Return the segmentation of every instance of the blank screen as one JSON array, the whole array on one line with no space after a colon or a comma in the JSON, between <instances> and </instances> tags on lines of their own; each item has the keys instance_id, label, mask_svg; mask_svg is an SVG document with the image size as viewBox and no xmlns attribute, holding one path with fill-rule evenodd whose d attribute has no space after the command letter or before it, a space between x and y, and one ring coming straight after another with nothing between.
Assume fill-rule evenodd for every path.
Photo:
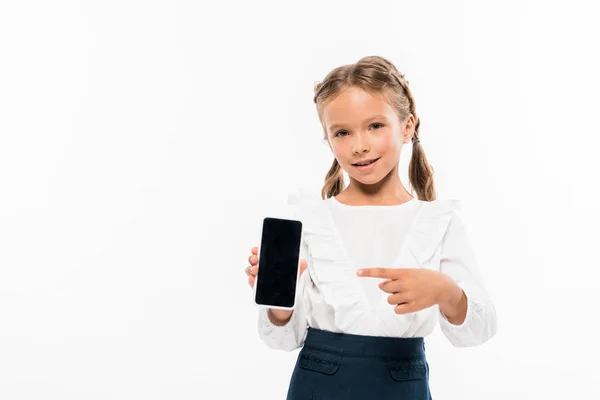
<instances>
[{"instance_id":1,"label":"blank screen","mask_svg":"<svg viewBox=\"0 0 600 400\"><path fill-rule=\"evenodd\" d=\"M300 221L273 218L265 218L263 222L262 234L259 258L259 269L256 284L256 304L286 307L292 307L294 302L301 242L302 225Z\"/></svg>"}]
</instances>

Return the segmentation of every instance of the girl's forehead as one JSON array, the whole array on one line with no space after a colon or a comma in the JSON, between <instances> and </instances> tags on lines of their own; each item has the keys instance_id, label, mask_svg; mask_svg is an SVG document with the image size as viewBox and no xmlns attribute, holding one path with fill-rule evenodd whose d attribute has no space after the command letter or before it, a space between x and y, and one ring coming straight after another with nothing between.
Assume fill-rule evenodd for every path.
<instances>
[{"instance_id":1,"label":"girl's forehead","mask_svg":"<svg viewBox=\"0 0 600 400\"><path fill-rule=\"evenodd\" d=\"M372 115L382 115L389 116L394 114L394 111L383 94L371 93L356 87L351 87L343 91L328 102L323 109L323 118L330 123L343 122L355 120L361 121L364 117L368 117Z\"/></svg>"}]
</instances>

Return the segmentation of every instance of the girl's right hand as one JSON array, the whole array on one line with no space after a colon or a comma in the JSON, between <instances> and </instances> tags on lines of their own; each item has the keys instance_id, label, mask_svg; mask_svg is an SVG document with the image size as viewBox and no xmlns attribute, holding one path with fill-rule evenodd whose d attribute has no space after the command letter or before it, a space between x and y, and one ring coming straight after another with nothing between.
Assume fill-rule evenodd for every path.
<instances>
[{"instance_id":1,"label":"girl's right hand","mask_svg":"<svg viewBox=\"0 0 600 400\"><path fill-rule=\"evenodd\" d=\"M254 246L251 250L251 254L248 259L250 265L246 267L245 271L248 276L248 282L252 289L254 287L255 281L258 271L258 248ZM271 319L272 322L278 325L284 325L291 316L293 311L289 310L269 309L271 316L275 318L275 320ZM300 277L307 267L307 263L306 260L301 258L300 261Z\"/></svg>"},{"instance_id":2,"label":"girl's right hand","mask_svg":"<svg viewBox=\"0 0 600 400\"><path fill-rule=\"evenodd\" d=\"M250 265L246 267L245 271L248 278L248 282L251 288L254 288L255 279L258 272L258 248L254 246L251 250L251 254L248 259ZM307 263L305 259L301 258L300 261L300 277L304 271L305 271L307 267Z\"/></svg>"}]
</instances>

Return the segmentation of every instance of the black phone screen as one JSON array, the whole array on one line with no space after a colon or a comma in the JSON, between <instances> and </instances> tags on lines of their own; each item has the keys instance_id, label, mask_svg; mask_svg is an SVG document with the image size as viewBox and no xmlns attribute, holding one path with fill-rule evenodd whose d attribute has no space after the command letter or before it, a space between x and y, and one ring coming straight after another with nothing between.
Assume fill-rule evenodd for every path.
<instances>
[{"instance_id":1,"label":"black phone screen","mask_svg":"<svg viewBox=\"0 0 600 400\"><path fill-rule=\"evenodd\" d=\"M258 268L258 274L256 282L255 300L257 304L284 307L293 307L294 303L297 281L301 245L302 225L300 221L267 217L263 221Z\"/></svg>"}]
</instances>

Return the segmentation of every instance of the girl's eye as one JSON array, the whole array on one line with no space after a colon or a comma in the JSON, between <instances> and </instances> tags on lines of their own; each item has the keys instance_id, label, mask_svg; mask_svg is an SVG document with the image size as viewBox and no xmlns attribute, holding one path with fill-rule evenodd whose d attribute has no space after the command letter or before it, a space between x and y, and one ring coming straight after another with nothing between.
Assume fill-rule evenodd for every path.
<instances>
[{"instance_id":1,"label":"girl's eye","mask_svg":"<svg viewBox=\"0 0 600 400\"><path fill-rule=\"evenodd\" d=\"M348 132L344 131L339 131L333 136L336 137L343 136L344 134L348 134ZM380 123L375 123L370 126L372 127L376 126L378 128L376 129L380 129L384 125Z\"/></svg>"}]
</instances>

